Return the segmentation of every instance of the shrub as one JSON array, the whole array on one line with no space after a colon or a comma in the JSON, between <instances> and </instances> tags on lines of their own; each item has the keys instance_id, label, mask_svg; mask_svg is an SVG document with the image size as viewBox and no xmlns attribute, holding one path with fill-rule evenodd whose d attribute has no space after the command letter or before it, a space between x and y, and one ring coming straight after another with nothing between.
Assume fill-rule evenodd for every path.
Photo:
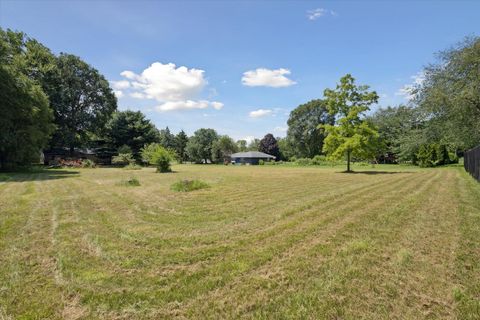
<instances>
[{"instance_id":1,"label":"shrub","mask_svg":"<svg viewBox=\"0 0 480 320\"><path fill-rule=\"evenodd\" d=\"M133 157L132 153L120 153L116 156L112 157L112 164L117 165L128 165L135 164L135 160Z\"/></svg>"},{"instance_id":2,"label":"shrub","mask_svg":"<svg viewBox=\"0 0 480 320\"><path fill-rule=\"evenodd\" d=\"M418 160L418 165L421 167L432 167L452 163L452 161L445 145L441 144L425 144L420 146L418 151L416 155Z\"/></svg>"},{"instance_id":3,"label":"shrub","mask_svg":"<svg viewBox=\"0 0 480 320\"><path fill-rule=\"evenodd\" d=\"M449 151L449 155L450 163L454 164L458 164L459 162L459 158L456 153L450 152Z\"/></svg>"},{"instance_id":4,"label":"shrub","mask_svg":"<svg viewBox=\"0 0 480 320\"><path fill-rule=\"evenodd\" d=\"M317 155L312 158L314 159L311 159L311 164L314 165L327 165L328 163L326 157L327 156L321 155Z\"/></svg>"},{"instance_id":5,"label":"shrub","mask_svg":"<svg viewBox=\"0 0 480 320\"><path fill-rule=\"evenodd\" d=\"M95 168L96 166L95 162L89 159L88 159L81 161L81 167L86 168Z\"/></svg>"},{"instance_id":6,"label":"shrub","mask_svg":"<svg viewBox=\"0 0 480 320\"><path fill-rule=\"evenodd\" d=\"M174 159L174 155L172 151L166 149L159 144L153 143L144 147L141 152L143 160L151 165L156 166L158 172L171 172L170 162Z\"/></svg>"},{"instance_id":7,"label":"shrub","mask_svg":"<svg viewBox=\"0 0 480 320\"><path fill-rule=\"evenodd\" d=\"M296 164L299 165L305 166L309 165L313 164L312 163L311 159L307 158L299 158L296 160Z\"/></svg>"},{"instance_id":8,"label":"shrub","mask_svg":"<svg viewBox=\"0 0 480 320\"><path fill-rule=\"evenodd\" d=\"M122 180L120 184L126 186L140 186L140 182L136 177L132 177L127 180Z\"/></svg>"},{"instance_id":9,"label":"shrub","mask_svg":"<svg viewBox=\"0 0 480 320\"><path fill-rule=\"evenodd\" d=\"M265 161L261 159L259 161L259 165L264 165L265 163Z\"/></svg>"},{"instance_id":10,"label":"shrub","mask_svg":"<svg viewBox=\"0 0 480 320\"><path fill-rule=\"evenodd\" d=\"M142 168L143 167L134 163L131 163L129 164L122 169L129 170L141 170Z\"/></svg>"},{"instance_id":11,"label":"shrub","mask_svg":"<svg viewBox=\"0 0 480 320\"><path fill-rule=\"evenodd\" d=\"M179 192L188 192L201 189L208 188L210 188L208 184L202 181L198 180L181 180L176 182L171 186L171 190Z\"/></svg>"}]
</instances>

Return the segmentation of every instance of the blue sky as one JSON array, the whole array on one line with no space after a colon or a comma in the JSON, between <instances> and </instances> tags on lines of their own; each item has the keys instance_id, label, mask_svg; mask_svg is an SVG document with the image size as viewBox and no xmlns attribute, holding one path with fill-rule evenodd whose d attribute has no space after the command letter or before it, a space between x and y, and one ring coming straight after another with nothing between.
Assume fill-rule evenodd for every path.
<instances>
[{"instance_id":1,"label":"blue sky","mask_svg":"<svg viewBox=\"0 0 480 320\"><path fill-rule=\"evenodd\" d=\"M325 88L334 86L341 76L350 72L360 84L369 84L381 97L379 106L395 105L407 101L402 89L417 80L423 66L435 61L435 53L454 45L465 37L480 34L480 1L256 1L213 1L209 2L195 1L20 1L0 0L0 26L25 32L58 53L65 52L78 55L105 75L117 92L120 109L142 110L160 129L168 125L175 132L184 129L189 135L201 127L209 127L238 139L248 137L261 137L269 132L277 136L284 136L289 112L298 105L322 96Z\"/></svg>"}]
</instances>

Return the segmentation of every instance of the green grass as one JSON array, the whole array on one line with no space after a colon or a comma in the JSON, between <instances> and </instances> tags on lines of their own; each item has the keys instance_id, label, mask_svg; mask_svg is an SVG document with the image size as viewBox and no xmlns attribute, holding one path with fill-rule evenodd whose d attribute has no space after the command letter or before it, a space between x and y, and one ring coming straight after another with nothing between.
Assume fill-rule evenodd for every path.
<instances>
[{"instance_id":1,"label":"green grass","mask_svg":"<svg viewBox=\"0 0 480 320\"><path fill-rule=\"evenodd\" d=\"M200 180L190 180L186 179L184 180L180 180L171 185L171 190L179 192L188 192L203 189L211 187L206 183Z\"/></svg>"},{"instance_id":2,"label":"green grass","mask_svg":"<svg viewBox=\"0 0 480 320\"><path fill-rule=\"evenodd\" d=\"M130 177L130 178L123 180L121 180L119 184L125 186L140 186L140 181L135 177Z\"/></svg>"},{"instance_id":3,"label":"green grass","mask_svg":"<svg viewBox=\"0 0 480 320\"><path fill-rule=\"evenodd\" d=\"M356 174L341 173L342 167L176 165L171 174L158 174L153 167L134 171L142 186L127 188L117 182L131 178L131 172L119 168L73 169L1 174L0 185L0 319L159 319L163 318L348 319L480 319L480 185L459 168L422 169L405 166L354 167ZM205 181L211 188L179 193L170 189L172 184L185 179Z\"/></svg>"}]
</instances>

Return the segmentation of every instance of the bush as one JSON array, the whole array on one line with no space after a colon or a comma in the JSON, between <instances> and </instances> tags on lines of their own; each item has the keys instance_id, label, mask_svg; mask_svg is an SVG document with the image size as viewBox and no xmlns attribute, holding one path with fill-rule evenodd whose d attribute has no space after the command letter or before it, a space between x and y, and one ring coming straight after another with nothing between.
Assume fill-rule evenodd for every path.
<instances>
[{"instance_id":1,"label":"bush","mask_svg":"<svg viewBox=\"0 0 480 320\"><path fill-rule=\"evenodd\" d=\"M89 159L88 159L81 161L81 167L84 168L95 168L96 166L95 162Z\"/></svg>"},{"instance_id":2,"label":"bush","mask_svg":"<svg viewBox=\"0 0 480 320\"><path fill-rule=\"evenodd\" d=\"M132 153L120 153L116 156L112 157L112 164L117 165L128 165L135 164L135 160L133 157Z\"/></svg>"},{"instance_id":3,"label":"bush","mask_svg":"<svg viewBox=\"0 0 480 320\"><path fill-rule=\"evenodd\" d=\"M259 161L259 165L264 165L265 163L265 161L261 159Z\"/></svg>"},{"instance_id":4,"label":"bush","mask_svg":"<svg viewBox=\"0 0 480 320\"><path fill-rule=\"evenodd\" d=\"M449 152L449 157L451 165L452 164L458 164L459 162L459 158L456 154L456 153Z\"/></svg>"},{"instance_id":5,"label":"bush","mask_svg":"<svg viewBox=\"0 0 480 320\"><path fill-rule=\"evenodd\" d=\"M134 163L130 163L132 164L129 164L122 169L127 170L141 170L142 168L143 167Z\"/></svg>"},{"instance_id":6,"label":"bush","mask_svg":"<svg viewBox=\"0 0 480 320\"><path fill-rule=\"evenodd\" d=\"M171 172L170 162L174 160L174 155L172 151L166 149L159 144L153 143L144 147L141 152L143 160L151 165L156 166L158 172Z\"/></svg>"},{"instance_id":7,"label":"bush","mask_svg":"<svg viewBox=\"0 0 480 320\"><path fill-rule=\"evenodd\" d=\"M311 164L314 165L327 165L328 163L326 156L322 155L317 155L312 158L314 159L311 159Z\"/></svg>"},{"instance_id":8,"label":"bush","mask_svg":"<svg viewBox=\"0 0 480 320\"><path fill-rule=\"evenodd\" d=\"M127 180L123 180L120 184L126 186L140 186L140 182L137 178L133 177L131 177L131 178Z\"/></svg>"},{"instance_id":9,"label":"bush","mask_svg":"<svg viewBox=\"0 0 480 320\"><path fill-rule=\"evenodd\" d=\"M416 154L418 161L418 165L421 167L431 167L448 164L452 163L447 149L445 145L441 144L425 144L420 146L417 154Z\"/></svg>"},{"instance_id":10,"label":"bush","mask_svg":"<svg viewBox=\"0 0 480 320\"><path fill-rule=\"evenodd\" d=\"M312 162L310 158L299 158L296 160L296 164L298 165L307 166L312 164Z\"/></svg>"},{"instance_id":11,"label":"bush","mask_svg":"<svg viewBox=\"0 0 480 320\"><path fill-rule=\"evenodd\" d=\"M171 186L171 190L179 192L188 192L201 189L208 188L210 188L208 184L202 181L198 180L181 180L176 182Z\"/></svg>"}]
</instances>

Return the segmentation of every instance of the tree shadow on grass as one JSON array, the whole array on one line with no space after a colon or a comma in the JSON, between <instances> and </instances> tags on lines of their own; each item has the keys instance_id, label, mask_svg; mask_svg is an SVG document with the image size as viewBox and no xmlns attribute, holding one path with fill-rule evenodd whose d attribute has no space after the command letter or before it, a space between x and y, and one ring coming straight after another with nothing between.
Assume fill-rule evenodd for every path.
<instances>
[{"instance_id":1,"label":"tree shadow on grass","mask_svg":"<svg viewBox=\"0 0 480 320\"><path fill-rule=\"evenodd\" d=\"M410 171L377 171L371 170L373 171L342 171L338 173L351 174L357 174L376 175L395 174L409 173L413 173Z\"/></svg>"},{"instance_id":2,"label":"tree shadow on grass","mask_svg":"<svg viewBox=\"0 0 480 320\"><path fill-rule=\"evenodd\" d=\"M0 182L26 182L31 181L54 180L70 178L79 176L80 172L76 171L57 169L45 169L43 170L37 170L30 172L27 171L23 172L0 172Z\"/></svg>"}]
</instances>

